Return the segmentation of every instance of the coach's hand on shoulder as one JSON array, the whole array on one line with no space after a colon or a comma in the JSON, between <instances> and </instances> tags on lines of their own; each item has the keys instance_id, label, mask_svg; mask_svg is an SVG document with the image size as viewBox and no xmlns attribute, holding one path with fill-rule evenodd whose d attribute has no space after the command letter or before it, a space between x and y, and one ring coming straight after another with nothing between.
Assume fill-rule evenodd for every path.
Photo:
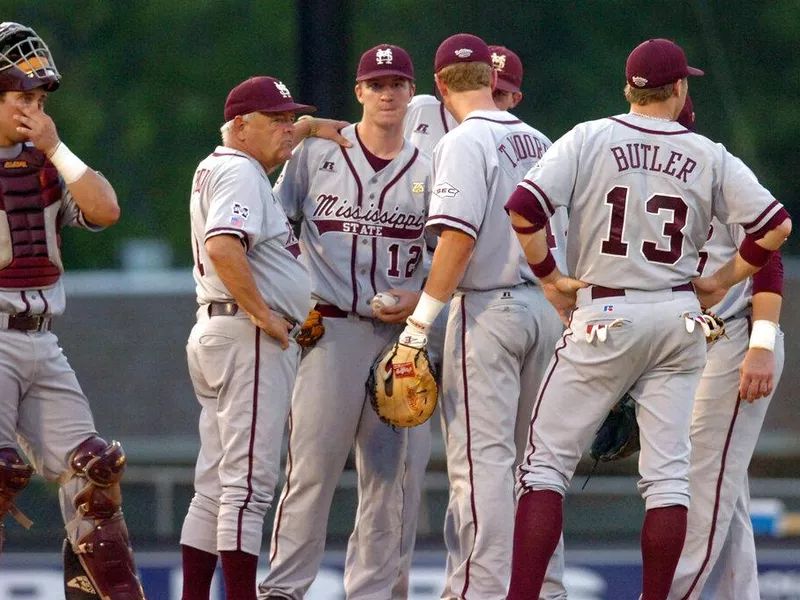
<instances>
[{"instance_id":1,"label":"coach's hand on shoulder","mask_svg":"<svg viewBox=\"0 0 800 600\"><path fill-rule=\"evenodd\" d=\"M722 300L729 288L721 286L719 280L713 275L695 278L691 280L702 309L707 309L715 305Z\"/></svg>"},{"instance_id":2,"label":"coach's hand on shoulder","mask_svg":"<svg viewBox=\"0 0 800 600\"><path fill-rule=\"evenodd\" d=\"M294 326L274 311L270 311L266 317L260 318L250 315L251 321L258 327L281 344L282 349L285 350L289 347L289 338L288 334Z\"/></svg>"},{"instance_id":3,"label":"coach's hand on shoulder","mask_svg":"<svg viewBox=\"0 0 800 600\"><path fill-rule=\"evenodd\" d=\"M387 292L397 301L393 305L373 302L373 312L376 318L387 323L403 323L414 311L421 295L421 291L415 291L396 289L392 289Z\"/></svg>"},{"instance_id":4,"label":"coach's hand on shoulder","mask_svg":"<svg viewBox=\"0 0 800 600\"><path fill-rule=\"evenodd\" d=\"M564 275L556 270L555 275L548 276L547 281L540 282L544 293L549 302L554 306L565 326L569 326L569 321L571 314L575 307L577 300L577 290L587 287L587 283Z\"/></svg>"},{"instance_id":5,"label":"coach's hand on shoulder","mask_svg":"<svg viewBox=\"0 0 800 600\"><path fill-rule=\"evenodd\" d=\"M749 403L769 395L773 389L775 364L773 351L757 347L749 349L740 367L740 378L739 393L741 398Z\"/></svg>"}]
</instances>

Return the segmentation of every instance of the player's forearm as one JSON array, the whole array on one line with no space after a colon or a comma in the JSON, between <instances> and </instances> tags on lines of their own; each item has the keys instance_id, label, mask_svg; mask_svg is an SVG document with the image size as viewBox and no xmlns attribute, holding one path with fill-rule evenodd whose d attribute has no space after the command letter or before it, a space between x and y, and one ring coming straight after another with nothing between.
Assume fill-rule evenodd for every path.
<instances>
[{"instance_id":1,"label":"player's forearm","mask_svg":"<svg viewBox=\"0 0 800 600\"><path fill-rule=\"evenodd\" d=\"M86 219L93 224L101 226L110 226L117 222L120 216L120 209L115 191L108 181L89 167L80 178L73 182L68 184L68 188L74 200Z\"/></svg>"},{"instance_id":2,"label":"player's forearm","mask_svg":"<svg viewBox=\"0 0 800 600\"><path fill-rule=\"evenodd\" d=\"M773 292L759 292L754 295L752 299L752 317L753 321L764 320L774 323L779 323L780 316L782 305L782 296Z\"/></svg>"},{"instance_id":3,"label":"player's forearm","mask_svg":"<svg viewBox=\"0 0 800 600\"><path fill-rule=\"evenodd\" d=\"M527 219L514 211L510 211L510 215L512 226L519 241L525 255L527 262L532 265L540 264L546 259L549 252L546 236L546 229L542 227L534 231L531 231L536 227Z\"/></svg>"},{"instance_id":4,"label":"player's forearm","mask_svg":"<svg viewBox=\"0 0 800 600\"><path fill-rule=\"evenodd\" d=\"M220 279L241 309L259 319L266 320L270 313L270 309L264 301L254 280L244 248L237 237L230 235L220 235L210 238L206 243L206 249L216 272Z\"/></svg>"},{"instance_id":5,"label":"player's forearm","mask_svg":"<svg viewBox=\"0 0 800 600\"><path fill-rule=\"evenodd\" d=\"M475 239L469 235L456 229L445 229L441 235L433 256L430 273L424 289L425 293L434 298L443 302L448 301L455 291L463 276L472 254L475 243Z\"/></svg>"}]
</instances>

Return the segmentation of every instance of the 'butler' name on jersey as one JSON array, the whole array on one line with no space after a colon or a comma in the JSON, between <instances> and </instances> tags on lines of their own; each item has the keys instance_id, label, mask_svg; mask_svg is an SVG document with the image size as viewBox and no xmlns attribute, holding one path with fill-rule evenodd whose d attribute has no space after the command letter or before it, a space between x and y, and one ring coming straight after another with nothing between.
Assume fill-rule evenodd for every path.
<instances>
[{"instance_id":1,"label":"'butler' name on jersey","mask_svg":"<svg viewBox=\"0 0 800 600\"><path fill-rule=\"evenodd\" d=\"M391 210L386 210L372 203L365 207L355 206L347 199L331 194L320 194L316 200L317 206L311 217L321 236L329 232L341 232L365 236L412 240L420 238L426 218L423 212L416 214L402 212L397 205Z\"/></svg>"},{"instance_id":2,"label":"'butler' name on jersey","mask_svg":"<svg viewBox=\"0 0 800 600\"><path fill-rule=\"evenodd\" d=\"M692 173L697 165L697 161L677 150L668 148L663 148L657 144L647 144L635 142L612 146L610 150L616 162L619 172L627 171L631 169L639 169L654 172L661 172L687 183L688 176Z\"/></svg>"}]
</instances>

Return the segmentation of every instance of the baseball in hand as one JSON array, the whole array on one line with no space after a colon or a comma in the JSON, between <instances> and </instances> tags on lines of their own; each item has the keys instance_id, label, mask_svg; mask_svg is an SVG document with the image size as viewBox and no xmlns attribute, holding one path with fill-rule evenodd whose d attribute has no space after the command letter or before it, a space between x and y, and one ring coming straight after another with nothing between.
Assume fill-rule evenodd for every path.
<instances>
[{"instance_id":1,"label":"baseball in hand","mask_svg":"<svg viewBox=\"0 0 800 600\"><path fill-rule=\"evenodd\" d=\"M374 312L378 312L385 307L393 306L399 302L398 297L387 292L380 292L374 296L371 302L371 306Z\"/></svg>"}]
</instances>

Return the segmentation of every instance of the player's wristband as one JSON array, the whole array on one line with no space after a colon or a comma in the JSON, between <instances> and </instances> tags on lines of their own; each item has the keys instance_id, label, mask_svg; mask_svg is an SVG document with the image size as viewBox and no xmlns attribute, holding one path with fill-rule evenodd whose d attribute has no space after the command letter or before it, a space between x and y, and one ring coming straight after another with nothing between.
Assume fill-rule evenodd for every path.
<instances>
[{"instance_id":1,"label":"player's wristband","mask_svg":"<svg viewBox=\"0 0 800 600\"><path fill-rule=\"evenodd\" d=\"M757 244L755 239L748 235L744 239L740 245L739 250L740 256L749 264L756 267L763 267L769 261L772 251L764 248Z\"/></svg>"},{"instance_id":2,"label":"player's wristband","mask_svg":"<svg viewBox=\"0 0 800 600\"><path fill-rule=\"evenodd\" d=\"M306 138L311 137L316 137L317 133L318 133L317 128L317 122L314 116L308 115L304 115L298 118L298 122L303 121L309 121L309 131Z\"/></svg>"},{"instance_id":3,"label":"player's wristband","mask_svg":"<svg viewBox=\"0 0 800 600\"><path fill-rule=\"evenodd\" d=\"M770 351L774 351L775 341L776 341L778 325L768 320L757 320L753 322L749 344L749 348L762 348Z\"/></svg>"},{"instance_id":4,"label":"player's wristband","mask_svg":"<svg viewBox=\"0 0 800 600\"><path fill-rule=\"evenodd\" d=\"M82 177L84 173L88 170L88 166L67 147L63 142L59 142L55 150L49 157L50 160L57 169L67 184L73 183Z\"/></svg>"},{"instance_id":5,"label":"player's wristband","mask_svg":"<svg viewBox=\"0 0 800 600\"><path fill-rule=\"evenodd\" d=\"M529 265L536 277L541 279L551 274L556 267L556 262L550 250L548 249L547 255L544 260L537 264L533 264L529 263Z\"/></svg>"},{"instance_id":6,"label":"player's wristband","mask_svg":"<svg viewBox=\"0 0 800 600\"><path fill-rule=\"evenodd\" d=\"M408 318L408 322L421 329L426 332L444 307L445 303L431 296L424 292L421 295L413 314Z\"/></svg>"}]
</instances>

